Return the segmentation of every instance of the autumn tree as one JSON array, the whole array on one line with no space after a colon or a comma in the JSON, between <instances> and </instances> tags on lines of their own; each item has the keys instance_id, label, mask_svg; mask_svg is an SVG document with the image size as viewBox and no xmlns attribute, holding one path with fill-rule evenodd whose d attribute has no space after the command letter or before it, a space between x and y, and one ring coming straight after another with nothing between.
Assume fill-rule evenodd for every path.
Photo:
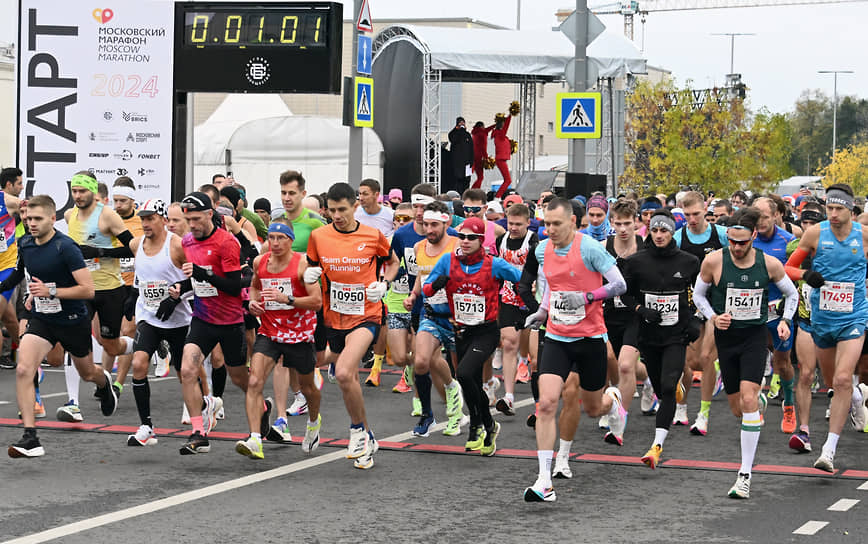
<instances>
[{"instance_id":1,"label":"autumn tree","mask_svg":"<svg viewBox=\"0 0 868 544\"><path fill-rule=\"evenodd\" d=\"M789 153L790 139L789 124L784 116L770 114L764 111L752 115L745 107L741 98L731 96L726 88L704 92L687 87L678 89L669 81L654 85L642 80L637 84L628 98L626 135L626 166L621 181L622 186L644 193L651 192L669 193L688 187L725 194L741 189L761 191L789 175Z\"/></svg>"},{"instance_id":2,"label":"autumn tree","mask_svg":"<svg viewBox=\"0 0 868 544\"><path fill-rule=\"evenodd\" d=\"M835 160L817 173L824 177L823 182L826 187L834 183L848 183L857 195L868 195L868 141L860 144L855 144L843 149L836 151Z\"/></svg>"},{"instance_id":3,"label":"autumn tree","mask_svg":"<svg viewBox=\"0 0 868 544\"><path fill-rule=\"evenodd\" d=\"M832 99L820 90L804 90L796 102L793 111L788 114L792 130L792 153L789 166L799 175L812 175L827 166L831 161L833 110ZM868 140L868 100L850 96L839 97L837 111L837 149L842 149Z\"/></svg>"}]
</instances>

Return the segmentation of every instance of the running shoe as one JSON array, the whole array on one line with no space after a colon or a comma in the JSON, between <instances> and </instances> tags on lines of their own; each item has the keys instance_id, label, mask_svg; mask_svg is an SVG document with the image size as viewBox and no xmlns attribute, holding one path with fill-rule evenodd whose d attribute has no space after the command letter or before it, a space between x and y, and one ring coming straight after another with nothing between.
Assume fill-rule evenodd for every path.
<instances>
[{"instance_id":1,"label":"running shoe","mask_svg":"<svg viewBox=\"0 0 868 544\"><path fill-rule=\"evenodd\" d=\"M827 392L827 396L829 400L829 403L826 409L825 414L825 419L829 421L831 410L831 399L833 398L834 394L834 390L830 387Z\"/></svg>"},{"instance_id":2,"label":"running shoe","mask_svg":"<svg viewBox=\"0 0 868 544\"><path fill-rule=\"evenodd\" d=\"M374 363L374 355L373 350L369 347L364 356L361 362L362 362L364 368L369 369L373 367Z\"/></svg>"},{"instance_id":3,"label":"running shoe","mask_svg":"<svg viewBox=\"0 0 868 544\"><path fill-rule=\"evenodd\" d=\"M538 403L535 403L535 411L529 415L526 421L526 425L531 428L535 428L537 419L538 411Z\"/></svg>"},{"instance_id":4,"label":"running shoe","mask_svg":"<svg viewBox=\"0 0 868 544\"><path fill-rule=\"evenodd\" d=\"M5 369L13 369L17 366L15 361L13 361L11 357L7 355L3 355L5 356L0 357L0 368Z\"/></svg>"},{"instance_id":5,"label":"running shoe","mask_svg":"<svg viewBox=\"0 0 868 544\"><path fill-rule=\"evenodd\" d=\"M868 408L865 407L864 396L863 401L854 406L851 402L851 407L849 413L849 419L853 429L860 432L865 428L868 423Z\"/></svg>"},{"instance_id":6,"label":"running shoe","mask_svg":"<svg viewBox=\"0 0 868 544\"><path fill-rule=\"evenodd\" d=\"M355 459L365 455L365 454L369 448L369 436L364 428L356 428L350 427L350 436L348 444L346 457L349 459Z\"/></svg>"},{"instance_id":7,"label":"running shoe","mask_svg":"<svg viewBox=\"0 0 868 544\"><path fill-rule=\"evenodd\" d=\"M517 366L516 383L526 384L530 382L531 378L528 362L525 360L520 360Z\"/></svg>"},{"instance_id":8,"label":"running shoe","mask_svg":"<svg viewBox=\"0 0 868 544\"><path fill-rule=\"evenodd\" d=\"M368 438L367 446L362 455L355 459L353 465L356 468L364 470L372 468L374 465L374 460L373 456L378 450L378 443L374 437L370 433L365 433Z\"/></svg>"},{"instance_id":9,"label":"running shoe","mask_svg":"<svg viewBox=\"0 0 868 544\"><path fill-rule=\"evenodd\" d=\"M767 395L769 399L775 399L779 396L781 387L780 382L780 376L778 373L774 373L771 378L769 387Z\"/></svg>"},{"instance_id":10,"label":"running shoe","mask_svg":"<svg viewBox=\"0 0 868 544\"><path fill-rule=\"evenodd\" d=\"M789 447L799 453L806 453L811 452L811 445L809 433L802 430L799 430L791 436L789 442Z\"/></svg>"},{"instance_id":11,"label":"running shoe","mask_svg":"<svg viewBox=\"0 0 868 544\"><path fill-rule=\"evenodd\" d=\"M771 351L767 349L766 358L766 364L763 375L764 377L771 376L773 372L773 366L772 364L773 356Z\"/></svg>"},{"instance_id":12,"label":"running shoe","mask_svg":"<svg viewBox=\"0 0 868 544\"><path fill-rule=\"evenodd\" d=\"M556 499L556 494L550 482L544 481L542 477L538 477L535 483L531 487L527 487L524 492L524 498L525 502L554 502Z\"/></svg>"},{"instance_id":13,"label":"running shoe","mask_svg":"<svg viewBox=\"0 0 868 544\"><path fill-rule=\"evenodd\" d=\"M117 396L112 386L111 374L107 371L103 369L103 373L106 379L106 385L97 389L97 391L100 401L100 405L101 411L105 416L109 416L113 415L117 407Z\"/></svg>"},{"instance_id":14,"label":"running shoe","mask_svg":"<svg viewBox=\"0 0 868 544\"><path fill-rule=\"evenodd\" d=\"M262 445L262 440L258 437L250 436L245 440L236 441L235 448L236 452L251 459L258 460L264 459L264 455Z\"/></svg>"},{"instance_id":15,"label":"running shoe","mask_svg":"<svg viewBox=\"0 0 868 544\"><path fill-rule=\"evenodd\" d=\"M460 386L456 379L454 387L445 387L446 401L446 414L448 418L461 413L463 408L463 394Z\"/></svg>"},{"instance_id":16,"label":"running shoe","mask_svg":"<svg viewBox=\"0 0 868 544\"><path fill-rule=\"evenodd\" d=\"M123 384L120 383L116 381L112 384L112 389L113 389L115 393L117 398L119 399L121 395L124 388Z\"/></svg>"},{"instance_id":17,"label":"running shoe","mask_svg":"<svg viewBox=\"0 0 868 544\"><path fill-rule=\"evenodd\" d=\"M457 436L461 434L461 426L466 416L463 414L456 414L448 419L446 428L443 430L443 434L447 436Z\"/></svg>"},{"instance_id":18,"label":"running shoe","mask_svg":"<svg viewBox=\"0 0 868 544\"><path fill-rule=\"evenodd\" d=\"M502 348L496 348L492 360L492 370L502 370Z\"/></svg>"},{"instance_id":19,"label":"running shoe","mask_svg":"<svg viewBox=\"0 0 868 544\"><path fill-rule=\"evenodd\" d=\"M158 351L151 357L156 363L154 373L154 377L168 377L170 370L170 366L169 361L167 357L168 354L164 355L160 355L160 350L158 346ZM160 345L162 347L162 341Z\"/></svg>"},{"instance_id":20,"label":"running shoe","mask_svg":"<svg viewBox=\"0 0 868 544\"><path fill-rule=\"evenodd\" d=\"M571 470L569 466L568 457L557 455L554 463L552 477L560 479L571 479L573 475Z\"/></svg>"},{"instance_id":21,"label":"running shoe","mask_svg":"<svg viewBox=\"0 0 868 544\"><path fill-rule=\"evenodd\" d=\"M750 474L739 473L736 482L729 490L728 495L730 498L739 499L748 499L750 495Z\"/></svg>"},{"instance_id":22,"label":"running shoe","mask_svg":"<svg viewBox=\"0 0 868 544\"><path fill-rule=\"evenodd\" d=\"M495 406L497 410L505 415L510 416L514 416L515 412L513 408L513 402L507 398L503 397L497 401Z\"/></svg>"},{"instance_id":23,"label":"running shoe","mask_svg":"<svg viewBox=\"0 0 868 544\"><path fill-rule=\"evenodd\" d=\"M483 384L483 389L488 397L489 401L489 406L495 406L497 400L496 395L497 391L501 384L500 379L493 377L489 380Z\"/></svg>"},{"instance_id":24,"label":"running shoe","mask_svg":"<svg viewBox=\"0 0 868 544\"><path fill-rule=\"evenodd\" d=\"M190 455L202 453L208 453L210 450L210 444L207 438L197 431L190 435L188 442L183 445L180 449L180 455Z\"/></svg>"},{"instance_id":25,"label":"running shoe","mask_svg":"<svg viewBox=\"0 0 868 544\"><path fill-rule=\"evenodd\" d=\"M783 412L783 416L780 427L782 432L786 434L791 434L795 432L797 427L796 415L794 406L782 405Z\"/></svg>"},{"instance_id":26,"label":"running shoe","mask_svg":"<svg viewBox=\"0 0 868 544\"><path fill-rule=\"evenodd\" d=\"M682 380L683 380L683 373L677 384L676 393L676 404L683 404L684 398L686 395L686 390Z\"/></svg>"},{"instance_id":27,"label":"running shoe","mask_svg":"<svg viewBox=\"0 0 868 544\"><path fill-rule=\"evenodd\" d=\"M324 380L320 370L317 366L314 370L314 383L318 390L322 390L324 384Z\"/></svg>"},{"instance_id":28,"label":"running shoe","mask_svg":"<svg viewBox=\"0 0 868 544\"><path fill-rule=\"evenodd\" d=\"M138 429L135 434L129 435L128 438L127 445L136 447L153 446L158 443L155 433L151 427L143 424Z\"/></svg>"},{"instance_id":29,"label":"running shoe","mask_svg":"<svg viewBox=\"0 0 868 544\"><path fill-rule=\"evenodd\" d=\"M814 462L813 467L820 470L831 473L835 473L834 462L834 454L827 454L824 450L821 454L819 458Z\"/></svg>"},{"instance_id":30,"label":"running shoe","mask_svg":"<svg viewBox=\"0 0 868 544\"><path fill-rule=\"evenodd\" d=\"M675 413L672 424L673 425L689 426L690 424L687 411L687 406L683 404L677 404Z\"/></svg>"},{"instance_id":31,"label":"running shoe","mask_svg":"<svg viewBox=\"0 0 868 544\"><path fill-rule=\"evenodd\" d=\"M641 459L642 462L653 470L658 466L662 453L662 445L656 444L651 447Z\"/></svg>"},{"instance_id":32,"label":"running shoe","mask_svg":"<svg viewBox=\"0 0 868 544\"><path fill-rule=\"evenodd\" d=\"M716 374L715 381L715 388L712 396L717 396L720 392L724 390L724 383L723 385L721 370L720 372L719 360L716 359L714 362L715 374Z\"/></svg>"},{"instance_id":33,"label":"running shoe","mask_svg":"<svg viewBox=\"0 0 868 544\"><path fill-rule=\"evenodd\" d=\"M35 418L46 418L46 411L43 403L41 398L37 398L34 405L34 414Z\"/></svg>"},{"instance_id":34,"label":"running shoe","mask_svg":"<svg viewBox=\"0 0 868 544\"><path fill-rule=\"evenodd\" d=\"M413 436L418 437L428 437L430 434L430 428L437 423L432 415L422 415L419 420L416 426L412 430Z\"/></svg>"},{"instance_id":35,"label":"running shoe","mask_svg":"<svg viewBox=\"0 0 868 544\"><path fill-rule=\"evenodd\" d=\"M640 408L643 415L655 415L659 406L659 401L654 392L652 387L648 385L644 385L642 389L640 404Z\"/></svg>"},{"instance_id":36,"label":"running shoe","mask_svg":"<svg viewBox=\"0 0 868 544\"><path fill-rule=\"evenodd\" d=\"M321 428L322 419L320 414L318 414L316 423L312 425L310 421L307 422L305 434L301 446L302 451L306 453L311 453L318 447L320 440L319 432Z\"/></svg>"},{"instance_id":37,"label":"running shoe","mask_svg":"<svg viewBox=\"0 0 868 544\"><path fill-rule=\"evenodd\" d=\"M269 397L264 399L264 409L263 413L261 417L260 426L260 436L267 436L270 430L270 415L272 410L273 404L273 400Z\"/></svg>"},{"instance_id":38,"label":"running shoe","mask_svg":"<svg viewBox=\"0 0 868 544\"><path fill-rule=\"evenodd\" d=\"M495 421L492 430L487 430L480 452L482 456L493 456L497 450L496 443L496 439L500 432L501 428L500 423Z\"/></svg>"},{"instance_id":39,"label":"running shoe","mask_svg":"<svg viewBox=\"0 0 868 544\"><path fill-rule=\"evenodd\" d=\"M815 368L814 375L811 387L810 389L812 394L818 392L820 388L819 375L819 369Z\"/></svg>"},{"instance_id":40,"label":"running shoe","mask_svg":"<svg viewBox=\"0 0 868 544\"><path fill-rule=\"evenodd\" d=\"M58 408L55 414L57 421L65 421L69 423L77 423L84 420L84 416L81 415L81 411L76 403L69 400L64 405Z\"/></svg>"},{"instance_id":41,"label":"running shoe","mask_svg":"<svg viewBox=\"0 0 868 544\"><path fill-rule=\"evenodd\" d=\"M191 424L191 420L186 404L183 404L182 416L181 420L181 424L185 425L189 425Z\"/></svg>"},{"instance_id":42,"label":"running shoe","mask_svg":"<svg viewBox=\"0 0 868 544\"><path fill-rule=\"evenodd\" d=\"M22 439L8 447L8 455L12 458L31 458L43 456L45 452L38 438L35 434L29 434L25 432Z\"/></svg>"},{"instance_id":43,"label":"running shoe","mask_svg":"<svg viewBox=\"0 0 868 544\"><path fill-rule=\"evenodd\" d=\"M206 436L215 428L217 423L215 415L216 411L216 405L217 397L206 396L202 399L205 405L201 413L203 420L203 429Z\"/></svg>"},{"instance_id":44,"label":"running shoe","mask_svg":"<svg viewBox=\"0 0 868 544\"><path fill-rule=\"evenodd\" d=\"M404 393L411 392L412 388L408 386L406 382L403 373L398 382L392 389L392 393Z\"/></svg>"},{"instance_id":45,"label":"running shoe","mask_svg":"<svg viewBox=\"0 0 868 544\"><path fill-rule=\"evenodd\" d=\"M304 395L300 391L295 394L293 402L290 407L286 411L286 416L297 416L307 414L308 410L307 401Z\"/></svg>"},{"instance_id":46,"label":"running shoe","mask_svg":"<svg viewBox=\"0 0 868 544\"><path fill-rule=\"evenodd\" d=\"M281 416L269 428L266 435L266 439L270 442L284 444L288 444L292 442L292 438L291 433L288 428L288 424L285 418Z\"/></svg>"},{"instance_id":47,"label":"running shoe","mask_svg":"<svg viewBox=\"0 0 868 544\"><path fill-rule=\"evenodd\" d=\"M485 429L481 426L471 426L469 429L469 436L467 441L465 444L465 451L469 452L472 451L479 450L483 447L485 435Z\"/></svg>"},{"instance_id":48,"label":"running shoe","mask_svg":"<svg viewBox=\"0 0 868 544\"><path fill-rule=\"evenodd\" d=\"M422 407L421 400L417 397L413 397L412 404L411 417L422 417Z\"/></svg>"},{"instance_id":49,"label":"running shoe","mask_svg":"<svg viewBox=\"0 0 868 544\"><path fill-rule=\"evenodd\" d=\"M768 404L768 398L764 393L760 392L758 398L758 406L760 414L760 425L764 427L764 413L767 408Z\"/></svg>"},{"instance_id":50,"label":"running shoe","mask_svg":"<svg viewBox=\"0 0 868 544\"><path fill-rule=\"evenodd\" d=\"M224 420L225 416L224 403L221 397L214 397L215 403L216 401L215 418L217 420Z\"/></svg>"},{"instance_id":51,"label":"running shoe","mask_svg":"<svg viewBox=\"0 0 868 544\"><path fill-rule=\"evenodd\" d=\"M406 385L411 389L415 384L414 365L406 365L403 369L403 377Z\"/></svg>"},{"instance_id":52,"label":"running shoe","mask_svg":"<svg viewBox=\"0 0 868 544\"><path fill-rule=\"evenodd\" d=\"M707 434L708 422L708 417L699 411L694 422L690 429L691 434L700 436L704 436Z\"/></svg>"},{"instance_id":53,"label":"running shoe","mask_svg":"<svg viewBox=\"0 0 868 544\"><path fill-rule=\"evenodd\" d=\"M337 381L335 373L335 363L330 363L328 367L327 376L328 381L333 384L337 383Z\"/></svg>"},{"instance_id":54,"label":"running shoe","mask_svg":"<svg viewBox=\"0 0 868 544\"><path fill-rule=\"evenodd\" d=\"M608 431L610 429L609 420L609 416L604 414L604 415L599 418L598 423L598 428L602 430Z\"/></svg>"},{"instance_id":55,"label":"running shoe","mask_svg":"<svg viewBox=\"0 0 868 544\"><path fill-rule=\"evenodd\" d=\"M167 340L161 340L157 346L156 353L160 359L165 359L169 356L170 346Z\"/></svg>"},{"instance_id":56,"label":"running shoe","mask_svg":"<svg viewBox=\"0 0 868 544\"><path fill-rule=\"evenodd\" d=\"M365 385L371 387L379 387L380 381L381 369L371 368L370 372L368 376L365 381Z\"/></svg>"},{"instance_id":57,"label":"running shoe","mask_svg":"<svg viewBox=\"0 0 868 544\"><path fill-rule=\"evenodd\" d=\"M623 406L620 393L617 387L612 387L607 388L606 393L612 397L613 401L616 405L617 412L615 416L610 416L609 421L610 431L604 436L604 440L608 443L620 446L623 444L623 436L627 420L627 413Z\"/></svg>"}]
</instances>

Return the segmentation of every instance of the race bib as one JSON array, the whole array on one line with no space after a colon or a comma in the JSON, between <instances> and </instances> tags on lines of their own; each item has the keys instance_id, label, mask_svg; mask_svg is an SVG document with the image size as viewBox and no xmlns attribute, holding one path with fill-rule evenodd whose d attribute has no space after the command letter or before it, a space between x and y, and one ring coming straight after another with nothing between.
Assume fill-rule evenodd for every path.
<instances>
[{"instance_id":1,"label":"race bib","mask_svg":"<svg viewBox=\"0 0 868 544\"><path fill-rule=\"evenodd\" d=\"M335 312L345 315L351 315L360 316L364 315L364 308L366 296L364 284L347 284L332 282L330 286L330 309Z\"/></svg>"},{"instance_id":2,"label":"race bib","mask_svg":"<svg viewBox=\"0 0 868 544\"><path fill-rule=\"evenodd\" d=\"M391 288L393 293L403 295L409 294L409 279L407 274L404 274L401 278L393 282Z\"/></svg>"},{"instance_id":3,"label":"race bib","mask_svg":"<svg viewBox=\"0 0 868 544\"><path fill-rule=\"evenodd\" d=\"M557 291L552 291L550 297L550 318L554 324L563 325L575 325L582 321L585 317L585 307L583 306L577 309L569 309L565 307L564 295L569 292Z\"/></svg>"},{"instance_id":4,"label":"race bib","mask_svg":"<svg viewBox=\"0 0 868 544\"><path fill-rule=\"evenodd\" d=\"M820 288L819 308L824 311L849 313L853 311L853 305L855 289L855 284L851 282L827 282Z\"/></svg>"},{"instance_id":5,"label":"race bib","mask_svg":"<svg viewBox=\"0 0 868 544\"><path fill-rule=\"evenodd\" d=\"M56 297L34 297L35 309L38 313L46 314L59 313L62 308L60 299ZM56 287L56 283L45 283L46 288Z\"/></svg>"},{"instance_id":6,"label":"race bib","mask_svg":"<svg viewBox=\"0 0 868 544\"><path fill-rule=\"evenodd\" d=\"M98 257L93 259L85 259L85 263L88 271L95 271L100 270L100 263Z\"/></svg>"},{"instance_id":7,"label":"race bib","mask_svg":"<svg viewBox=\"0 0 868 544\"><path fill-rule=\"evenodd\" d=\"M263 289L268 288L278 289L282 294L289 296L292 294L292 283L290 278L266 278L261 280ZM266 301L264 305L265 310L289 310L294 308L294 306L274 301Z\"/></svg>"},{"instance_id":8,"label":"race bib","mask_svg":"<svg viewBox=\"0 0 868 544\"><path fill-rule=\"evenodd\" d=\"M444 289L441 289L436 292L430 297L427 297L427 302L430 304L448 304L448 299L446 293ZM428 275L424 275L419 278L423 285L427 281Z\"/></svg>"},{"instance_id":9,"label":"race bib","mask_svg":"<svg viewBox=\"0 0 868 544\"><path fill-rule=\"evenodd\" d=\"M670 326L674 325L678 322L679 314L679 294L666 295L662 295L647 293L645 295L645 306L660 312L662 320L658 325L665 326Z\"/></svg>"},{"instance_id":10,"label":"race bib","mask_svg":"<svg viewBox=\"0 0 868 544\"><path fill-rule=\"evenodd\" d=\"M134 272L135 268L134 263L135 265L135 259L131 257L127 258L123 258L119 259L120 269L122 273Z\"/></svg>"},{"instance_id":11,"label":"race bib","mask_svg":"<svg viewBox=\"0 0 868 544\"><path fill-rule=\"evenodd\" d=\"M149 281L139 282L139 291L144 301L144 305L148 310L155 311L159 308L161 302L170 296L168 290L169 288L168 281L164 280L147 280Z\"/></svg>"},{"instance_id":12,"label":"race bib","mask_svg":"<svg viewBox=\"0 0 868 544\"><path fill-rule=\"evenodd\" d=\"M776 299L768 302L767 312L767 322L771 322L776 321L780 317L777 312L778 306L782 299Z\"/></svg>"},{"instance_id":13,"label":"race bib","mask_svg":"<svg viewBox=\"0 0 868 544\"><path fill-rule=\"evenodd\" d=\"M214 297L218 295L217 289L207 281L201 281L191 278L194 292L196 296L201 298ZM201 267L207 270L212 270L211 265Z\"/></svg>"},{"instance_id":14,"label":"race bib","mask_svg":"<svg viewBox=\"0 0 868 544\"><path fill-rule=\"evenodd\" d=\"M616 296L613 300L614 307L617 308L622 309L627 307L622 301L620 296Z\"/></svg>"},{"instance_id":15,"label":"race bib","mask_svg":"<svg viewBox=\"0 0 868 544\"><path fill-rule=\"evenodd\" d=\"M470 294L453 294L454 315L456 322L466 325L478 325L484 322L485 316L485 299L483 296Z\"/></svg>"},{"instance_id":16,"label":"race bib","mask_svg":"<svg viewBox=\"0 0 868 544\"><path fill-rule=\"evenodd\" d=\"M758 319L761 315L763 293L763 289L745 289L729 287L726 291L726 295L725 312L731 314L733 320L749 320Z\"/></svg>"},{"instance_id":17,"label":"race bib","mask_svg":"<svg viewBox=\"0 0 868 544\"><path fill-rule=\"evenodd\" d=\"M5 229L1 228L0 229L0 252L4 252L8 249L6 236Z\"/></svg>"},{"instance_id":18,"label":"race bib","mask_svg":"<svg viewBox=\"0 0 868 544\"><path fill-rule=\"evenodd\" d=\"M812 287L806 283L801 284L801 294L804 306L810 312L810 303L812 291Z\"/></svg>"},{"instance_id":19,"label":"race bib","mask_svg":"<svg viewBox=\"0 0 868 544\"><path fill-rule=\"evenodd\" d=\"M416 255L413 247L409 247L404 249L404 257L405 267L409 275L416 276L418 275L419 270L416 259Z\"/></svg>"}]
</instances>

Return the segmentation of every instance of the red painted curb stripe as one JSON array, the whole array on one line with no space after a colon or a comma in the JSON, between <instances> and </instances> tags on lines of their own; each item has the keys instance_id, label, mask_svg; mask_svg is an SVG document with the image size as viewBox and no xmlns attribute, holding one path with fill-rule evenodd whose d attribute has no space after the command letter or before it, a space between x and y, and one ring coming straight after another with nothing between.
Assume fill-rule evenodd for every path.
<instances>
[{"instance_id":1,"label":"red painted curb stripe","mask_svg":"<svg viewBox=\"0 0 868 544\"><path fill-rule=\"evenodd\" d=\"M830 473L811 467L806 467L778 465L754 465L753 470L757 472L790 474L811 475L829 475Z\"/></svg>"},{"instance_id":2,"label":"red painted curb stripe","mask_svg":"<svg viewBox=\"0 0 868 544\"><path fill-rule=\"evenodd\" d=\"M102 424L74 423L68 422L43 421L36 423L36 427L41 428L61 429L80 430L90 431L103 428L106 425Z\"/></svg>"},{"instance_id":3,"label":"red painted curb stripe","mask_svg":"<svg viewBox=\"0 0 868 544\"><path fill-rule=\"evenodd\" d=\"M868 471L858 470L846 470L840 475L842 476L854 478L868 478Z\"/></svg>"},{"instance_id":4,"label":"red painted curb stripe","mask_svg":"<svg viewBox=\"0 0 868 544\"><path fill-rule=\"evenodd\" d=\"M536 450L523 450L517 449L499 448L496 453L496 456L514 457L521 458L538 458ZM553 457L555 456L553 453Z\"/></svg>"},{"instance_id":5,"label":"red painted curb stripe","mask_svg":"<svg viewBox=\"0 0 868 544\"><path fill-rule=\"evenodd\" d=\"M740 466L740 463L693 460L671 459L660 464L660 466L675 467L687 468L710 469L739 470Z\"/></svg>"},{"instance_id":6,"label":"red painted curb stripe","mask_svg":"<svg viewBox=\"0 0 868 544\"><path fill-rule=\"evenodd\" d=\"M575 460L589 462L601 462L625 464L643 464L640 457L594 454L585 454L576 456Z\"/></svg>"},{"instance_id":7,"label":"red painted curb stripe","mask_svg":"<svg viewBox=\"0 0 868 544\"><path fill-rule=\"evenodd\" d=\"M109 425L98 430L101 432L107 432L130 433L135 433L138 429L138 427L118 425Z\"/></svg>"},{"instance_id":8,"label":"red painted curb stripe","mask_svg":"<svg viewBox=\"0 0 868 544\"><path fill-rule=\"evenodd\" d=\"M443 445L431 444L417 444L409 448L409 450L416 451L420 451L438 453L465 453L465 448L461 446Z\"/></svg>"},{"instance_id":9,"label":"red painted curb stripe","mask_svg":"<svg viewBox=\"0 0 868 544\"><path fill-rule=\"evenodd\" d=\"M389 449L398 450L406 448L412 445L411 443L402 442L382 441L378 441L379 448L384 448Z\"/></svg>"}]
</instances>

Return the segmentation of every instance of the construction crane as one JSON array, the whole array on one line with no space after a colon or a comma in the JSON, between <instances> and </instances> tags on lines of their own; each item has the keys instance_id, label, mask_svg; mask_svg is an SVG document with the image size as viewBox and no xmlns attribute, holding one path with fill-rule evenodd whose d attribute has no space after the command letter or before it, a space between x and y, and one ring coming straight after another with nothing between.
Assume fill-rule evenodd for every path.
<instances>
[{"instance_id":1,"label":"construction crane","mask_svg":"<svg viewBox=\"0 0 868 544\"><path fill-rule=\"evenodd\" d=\"M634 33L633 15L641 15L643 24L648 13L655 12L734 8L799 5L836 4L862 2L867 0L644 0L641 4L636 0L623 0L619 2L588 7L591 12L598 15L615 14L624 15L624 35L633 41Z\"/></svg>"}]
</instances>

